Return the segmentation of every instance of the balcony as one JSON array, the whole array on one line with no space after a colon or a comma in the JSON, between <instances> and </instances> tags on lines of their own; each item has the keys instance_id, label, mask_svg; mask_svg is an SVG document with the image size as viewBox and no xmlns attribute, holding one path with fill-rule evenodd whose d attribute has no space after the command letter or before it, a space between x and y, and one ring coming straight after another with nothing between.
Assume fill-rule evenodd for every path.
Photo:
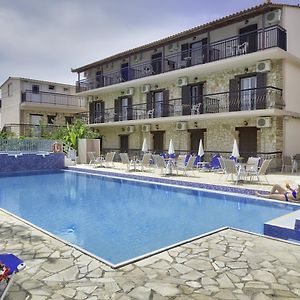
<instances>
[{"instance_id":1,"label":"balcony","mask_svg":"<svg viewBox=\"0 0 300 300\"><path fill-rule=\"evenodd\" d=\"M263 29L261 29L242 35L235 36L208 44L203 45L199 48L185 50L145 62L138 64L132 64L127 67L114 72L104 74L80 80L76 82L76 92L81 92L104 87L145 77L168 72L179 69L188 68L194 66L238 56L244 55L266 49L278 47L286 51L286 30L279 26L273 26Z\"/></svg>"},{"instance_id":2,"label":"balcony","mask_svg":"<svg viewBox=\"0 0 300 300\"><path fill-rule=\"evenodd\" d=\"M85 108L86 104L85 99L77 96L64 94L54 93L45 92L41 92L35 93L30 90L26 90L28 91L22 92L22 103L28 103L40 105L41 104L55 106L65 106L75 108Z\"/></svg>"},{"instance_id":3,"label":"balcony","mask_svg":"<svg viewBox=\"0 0 300 300\"><path fill-rule=\"evenodd\" d=\"M129 107L124 107L117 113L115 108L111 108L105 109L103 112L99 111L81 114L77 114L86 124L94 124L126 121L131 120L142 120L158 118L208 114L237 111L249 111L273 108L282 109L285 105L282 96L282 89L270 86L261 88L249 89L243 90L208 94L204 95L199 99L181 99L183 98L171 99L165 103L161 101L153 103L150 105L146 103L136 104Z\"/></svg>"}]
</instances>

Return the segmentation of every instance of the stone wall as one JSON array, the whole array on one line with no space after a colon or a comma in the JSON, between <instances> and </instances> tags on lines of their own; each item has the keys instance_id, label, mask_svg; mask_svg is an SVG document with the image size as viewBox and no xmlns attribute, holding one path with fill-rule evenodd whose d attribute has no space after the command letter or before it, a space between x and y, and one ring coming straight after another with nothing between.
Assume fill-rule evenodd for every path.
<instances>
[{"instance_id":1,"label":"stone wall","mask_svg":"<svg viewBox=\"0 0 300 300\"><path fill-rule=\"evenodd\" d=\"M27 111L22 114L21 124L31 124L31 122L30 115L33 114L38 115L42 115L42 124L48 125L47 124L47 116L56 116L55 119L54 125L61 126L67 125L66 124L66 122L65 117L70 116L70 117L74 115L73 114L67 113L56 113L52 112L36 111Z\"/></svg>"},{"instance_id":2,"label":"stone wall","mask_svg":"<svg viewBox=\"0 0 300 300\"><path fill-rule=\"evenodd\" d=\"M187 129L205 129L204 138L204 151L227 152L232 150L233 140L236 139L239 141L238 131L236 131L236 127L244 127L246 121L249 127L256 127L256 117L246 118L242 117L233 119L225 118L220 119L214 118L207 120L197 120L195 126L195 121L187 122ZM262 128L258 130L257 137L257 152L271 152L282 151L283 147L283 122L282 117L272 117L272 126L268 128ZM190 133L186 130L180 131L176 129L176 121L172 122L151 124L151 131L161 130L165 131L164 140L164 149L167 151L170 139L173 139L175 151L184 152L190 152ZM114 127L99 128L100 133L104 135L103 142L103 149L119 149L120 145L119 135L126 134L126 126L114 126ZM146 137L149 148L153 150L153 140L151 132L143 133L140 125L136 125L134 133L129 135L129 150L137 150L141 149L144 137Z\"/></svg>"}]
</instances>

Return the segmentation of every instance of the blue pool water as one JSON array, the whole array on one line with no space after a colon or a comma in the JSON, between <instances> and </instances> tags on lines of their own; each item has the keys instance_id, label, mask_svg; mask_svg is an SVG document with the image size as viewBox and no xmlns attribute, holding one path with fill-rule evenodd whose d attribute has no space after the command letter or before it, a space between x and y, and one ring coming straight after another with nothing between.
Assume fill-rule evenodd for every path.
<instances>
[{"instance_id":1,"label":"blue pool water","mask_svg":"<svg viewBox=\"0 0 300 300\"><path fill-rule=\"evenodd\" d=\"M299 207L282 203L273 203L236 196L218 194L211 192L179 189L172 187L123 180L65 171L59 171L52 173L28 174L13 176L0 177L0 207L5 209L66 240L81 247L113 264L117 264L141 255L225 226L229 226L263 234L263 222L295 210Z\"/></svg>"}]
</instances>

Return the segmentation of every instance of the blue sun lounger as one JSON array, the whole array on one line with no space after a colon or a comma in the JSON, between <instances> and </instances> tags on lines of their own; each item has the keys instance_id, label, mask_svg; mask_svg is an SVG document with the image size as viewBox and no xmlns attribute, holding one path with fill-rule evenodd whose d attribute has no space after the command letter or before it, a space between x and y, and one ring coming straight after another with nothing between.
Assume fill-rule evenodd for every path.
<instances>
[{"instance_id":1,"label":"blue sun lounger","mask_svg":"<svg viewBox=\"0 0 300 300\"><path fill-rule=\"evenodd\" d=\"M18 272L24 269L26 265L23 261L16 256L12 254L0 254L0 300L3 300L13 281L14 275Z\"/></svg>"}]
</instances>

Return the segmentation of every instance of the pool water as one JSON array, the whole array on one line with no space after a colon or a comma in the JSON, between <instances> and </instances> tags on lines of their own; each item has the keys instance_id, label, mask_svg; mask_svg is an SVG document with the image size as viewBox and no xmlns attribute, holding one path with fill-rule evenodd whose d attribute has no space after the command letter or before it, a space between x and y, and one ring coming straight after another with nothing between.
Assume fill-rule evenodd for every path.
<instances>
[{"instance_id":1,"label":"pool water","mask_svg":"<svg viewBox=\"0 0 300 300\"><path fill-rule=\"evenodd\" d=\"M127 180L105 177L67 171L58 171L50 173L22 174L15 176L0 176L0 207L86 250L115 265L147 253L225 226L229 226L263 234L263 225L266 221L298 209L300 207L284 203L274 203L237 196L227 195L212 192L191 190Z\"/></svg>"}]
</instances>

